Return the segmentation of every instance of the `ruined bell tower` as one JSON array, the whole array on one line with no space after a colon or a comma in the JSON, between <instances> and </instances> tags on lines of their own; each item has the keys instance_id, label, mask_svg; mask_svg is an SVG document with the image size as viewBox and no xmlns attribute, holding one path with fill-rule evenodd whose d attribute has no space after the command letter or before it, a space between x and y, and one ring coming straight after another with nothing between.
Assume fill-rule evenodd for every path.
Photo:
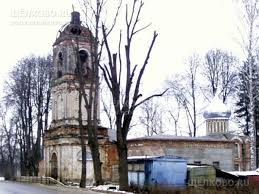
<instances>
[{"instance_id":1,"label":"ruined bell tower","mask_svg":"<svg viewBox=\"0 0 259 194\"><path fill-rule=\"evenodd\" d=\"M80 182L82 162L82 155L80 137L80 132L78 119L79 101L79 94L78 90L79 84L76 78L78 71L77 64L82 65L82 73L84 77L86 94L88 94L90 89L91 80L94 76L90 73L93 68L91 58L91 42L93 39L92 32L81 24L79 12L71 12L71 21L63 26L59 31L58 35L53 45L53 70L51 91L52 103L52 120L49 129L44 132L43 144L44 146L44 157L42 169L44 176L50 176L65 183L68 182ZM100 159L102 163L102 174L105 181L117 180L117 169L118 159L116 154L116 147L114 137L115 131L99 125L97 130L99 147ZM86 176L87 184L92 184L94 179L93 164L90 149L86 138ZM84 127L86 127L87 121L87 112L84 106L84 100L82 100L82 118ZM88 136L86 129L83 135ZM98 109L98 119L100 114Z\"/></svg>"},{"instance_id":2,"label":"ruined bell tower","mask_svg":"<svg viewBox=\"0 0 259 194\"><path fill-rule=\"evenodd\" d=\"M78 90L79 84L76 78L75 74L78 70L76 65L79 59L83 69L82 68L83 74L86 81L85 89L87 94L90 87L90 81L91 77L90 73L92 68L91 53L91 46L92 34L90 30L81 24L79 12L71 12L71 21L63 26L59 31L56 39L53 45L53 68L51 92L52 102L52 119L50 127L44 134L44 157L45 175L50 176L63 182L70 181L79 182L81 175L81 157L80 134L78 118L79 102L79 94ZM90 150L87 146L87 179L92 180L93 178L93 168ZM87 112L84 106L84 99L82 102L82 115L83 125L87 125Z\"/></svg>"},{"instance_id":3,"label":"ruined bell tower","mask_svg":"<svg viewBox=\"0 0 259 194\"><path fill-rule=\"evenodd\" d=\"M75 78L77 55L78 50L79 52L79 56L81 64L82 64L85 78L90 78L90 72L92 67L91 58L91 46L92 34L89 29L81 25L80 16L79 12L71 12L71 20L69 24L59 31L59 35L54 43L53 48L53 59L54 67L52 87L52 119L51 128L56 128L62 126L71 126L78 125L78 88L78 84ZM83 122L86 124L87 116L86 111L84 107L82 107ZM86 93L88 93L87 90L91 87L86 85Z\"/></svg>"}]
</instances>

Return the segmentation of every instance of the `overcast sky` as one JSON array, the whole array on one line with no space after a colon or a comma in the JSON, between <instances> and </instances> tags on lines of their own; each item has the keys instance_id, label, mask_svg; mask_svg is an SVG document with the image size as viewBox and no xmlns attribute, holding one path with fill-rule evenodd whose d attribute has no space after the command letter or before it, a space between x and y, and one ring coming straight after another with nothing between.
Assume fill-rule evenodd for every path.
<instances>
[{"instance_id":1,"label":"overcast sky","mask_svg":"<svg viewBox=\"0 0 259 194\"><path fill-rule=\"evenodd\" d=\"M236 40L237 32L237 22L235 1L231 0L165 0L161 1L153 0L147 0L145 4L142 17L144 21L152 22L151 30L156 30L159 34L152 56L150 66L145 77L152 89L159 87L162 81L168 76L177 70L182 69L185 58L195 52L202 53L211 48L222 48L233 52L238 55L241 52ZM7 1L1 1L0 21L1 27L0 38L1 74L1 85L8 72L15 63L20 59L31 54L36 54L45 55L51 52L53 43L56 37L57 32L62 25L70 20L70 13L72 9L72 3L78 10L77 0L18 0L9 0ZM147 43L138 38L138 43L142 45ZM30 16L30 13L39 13L36 17ZM146 37L152 36L149 30L145 36ZM140 52L138 54L145 54Z\"/></svg>"},{"instance_id":2,"label":"overcast sky","mask_svg":"<svg viewBox=\"0 0 259 194\"><path fill-rule=\"evenodd\" d=\"M237 41L239 35L237 30L238 22L236 0L164 0L160 1L154 0L146 0L141 18L144 24L151 22L151 27L144 33L144 37L136 39L136 43L139 44L141 49L137 49L137 55L142 56L146 53L142 51L143 45L147 45L147 41L152 38L152 30L156 30L159 35L150 60L150 65L147 70L145 75L144 86L147 92L158 89L162 86L164 80L174 73L183 69L186 58L194 53L203 54L209 49L215 48L219 48L233 52L234 55L241 56L242 51ZM63 24L70 21L70 13L74 4L76 10L79 10L78 0L9 0L0 2L0 21L1 29L0 34L1 50L0 54L1 60L0 65L1 69L0 74L0 91L7 76L8 72L16 62L22 58L32 54L41 55L46 55L52 52L52 45L55 40L58 31ZM109 10L108 14L113 11Z\"/></svg>"}]
</instances>

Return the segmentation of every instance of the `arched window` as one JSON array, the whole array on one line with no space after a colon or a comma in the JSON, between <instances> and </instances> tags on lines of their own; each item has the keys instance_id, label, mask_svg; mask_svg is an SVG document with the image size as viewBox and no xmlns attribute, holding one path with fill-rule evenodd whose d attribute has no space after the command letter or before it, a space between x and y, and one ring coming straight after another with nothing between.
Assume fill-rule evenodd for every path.
<instances>
[{"instance_id":1,"label":"arched window","mask_svg":"<svg viewBox=\"0 0 259 194\"><path fill-rule=\"evenodd\" d=\"M235 143L235 151L234 155L235 153L235 158L240 158L240 147L238 143Z\"/></svg>"},{"instance_id":2,"label":"arched window","mask_svg":"<svg viewBox=\"0 0 259 194\"><path fill-rule=\"evenodd\" d=\"M62 71L60 69L57 73L57 77L60 78L62 77Z\"/></svg>"},{"instance_id":3,"label":"arched window","mask_svg":"<svg viewBox=\"0 0 259 194\"><path fill-rule=\"evenodd\" d=\"M63 56L62 52L59 52L57 58L57 78L61 78L63 74L62 73L63 60Z\"/></svg>"},{"instance_id":4,"label":"arched window","mask_svg":"<svg viewBox=\"0 0 259 194\"><path fill-rule=\"evenodd\" d=\"M79 61L80 59L79 64L80 66L75 68L75 74L83 73L81 74L85 76L86 74L87 76L88 64L88 53L84 50L80 50L79 53Z\"/></svg>"},{"instance_id":5,"label":"arched window","mask_svg":"<svg viewBox=\"0 0 259 194\"><path fill-rule=\"evenodd\" d=\"M79 53L80 60L81 64L83 64L87 62L88 56L87 52L84 50L80 50Z\"/></svg>"},{"instance_id":6,"label":"arched window","mask_svg":"<svg viewBox=\"0 0 259 194\"><path fill-rule=\"evenodd\" d=\"M62 52L59 52L58 55L58 61L59 65L61 65L62 67L63 63L63 56Z\"/></svg>"}]
</instances>

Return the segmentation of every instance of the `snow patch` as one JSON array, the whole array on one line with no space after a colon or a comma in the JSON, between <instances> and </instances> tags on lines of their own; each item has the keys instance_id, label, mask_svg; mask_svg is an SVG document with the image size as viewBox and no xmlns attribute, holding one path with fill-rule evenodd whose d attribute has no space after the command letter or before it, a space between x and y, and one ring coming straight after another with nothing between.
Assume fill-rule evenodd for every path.
<instances>
[{"instance_id":1,"label":"snow patch","mask_svg":"<svg viewBox=\"0 0 259 194\"><path fill-rule=\"evenodd\" d=\"M206 111L211 112L230 112L230 111L225 104L221 101L217 95L215 95L215 96L209 105L206 109Z\"/></svg>"},{"instance_id":2,"label":"snow patch","mask_svg":"<svg viewBox=\"0 0 259 194\"><path fill-rule=\"evenodd\" d=\"M93 187L92 190L95 191L103 191L103 192L105 191L111 193L115 193L130 194L135 194L131 192L120 191L119 188L119 186L118 185L114 185L110 184L108 185L100 185L96 187Z\"/></svg>"},{"instance_id":3,"label":"snow patch","mask_svg":"<svg viewBox=\"0 0 259 194\"><path fill-rule=\"evenodd\" d=\"M211 102L205 110L204 113L204 117L207 118L207 117L210 118L219 118L217 117L221 118L222 117L229 118L231 114L231 112L225 104L221 101L217 95L215 95L215 96Z\"/></svg>"},{"instance_id":4,"label":"snow patch","mask_svg":"<svg viewBox=\"0 0 259 194\"><path fill-rule=\"evenodd\" d=\"M228 172L228 173L238 176L259 176L259 173L256 171L230 171L232 172Z\"/></svg>"}]
</instances>

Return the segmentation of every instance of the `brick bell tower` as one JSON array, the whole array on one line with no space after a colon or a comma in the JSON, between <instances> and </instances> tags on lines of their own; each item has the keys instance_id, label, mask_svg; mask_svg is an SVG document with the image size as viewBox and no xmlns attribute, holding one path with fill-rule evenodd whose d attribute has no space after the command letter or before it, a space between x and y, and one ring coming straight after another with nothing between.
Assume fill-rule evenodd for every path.
<instances>
[{"instance_id":1,"label":"brick bell tower","mask_svg":"<svg viewBox=\"0 0 259 194\"><path fill-rule=\"evenodd\" d=\"M63 28L65 29L59 31L60 33L53 46L53 59L54 67L52 87L52 100L53 104L52 111L52 119L51 128L56 128L62 126L74 125L78 125L78 89L77 91L78 84L75 79L76 65L76 56L77 43L79 48L79 56L84 69L85 77L89 79L92 67L91 58L91 46L92 34L89 29L81 25L80 16L79 12L71 12L71 22ZM87 116L86 111L84 107L82 107L83 122L86 124ZM87 90L91 87L86 85L86 93L88 93Z\"/></svg>"},{"instance_id":2,"label":"brick bell tower","mask_svg":"<svg viewBox=\"0 0 259 194\"><path fill-rule=\"evenodd\" d=\"M75 182L80 182L81 175L82 157L80 138L80 132L78 119L79 99L79 94L78 89L79 85L74 74L78 71L76 67L76 62L78 57L83 67L83 71L86 81L85 89L87 94L90 87L92 63L91 58L91 46L92 34L90 30L81 24L79 12L72 11L71 16L71 21L63 26L59 31L59 33L53 45L53 71L51 91L52 103L52 121L49 129L44 132L43 144L44 146L44 159L40 168L43 175L52 177L65 183L70 181ZM102 172L104 181L114 181L118 178L117 174L118 159L116 153L115 137L116 131L98 125L98 138L100 157L102 164ZM86 165L86 174L87 184L92 184L94 179L93 164L90 149L87 145L86 139L87 158ZM82 100L82 113L83 125L87 125L87 112L84 107L84 100ZM98 109L98 121L100 113ZM79 51L79 58L78 56L76 52ZM87 136L86 129L84 134Z\"/></svg>"},{"instance_id":3,"label":"brick bell tower","mask_svg":"<svg viewBox=\"0 0 259 194\"><path fill-rule=\"evenodd\" d=\"M90 73L92 68L91 55L91 46L92 34L90 30L82 25L80 19L80 13L73 11L71 14L71 21L60 29L57 38L53 45L53 71L51 91L52 103L52 121L49 130L45 131L44 138L44 160L45 176L50 176L63 182L70 181L79 182L81 175L81 151L79 131L78 114L79 105L78 84L75 77L77 56L76 52L79 47L79 57L83 66L85 79L91 79ZM93 178L93 168L90 150L87 146L87 179L92 180ZM87 125L87 113L84 107L84 99L82 102L82 114L83 124ZM90 81L85 89L87 94L90 87Z\"/></svg>"}]
</instances>

